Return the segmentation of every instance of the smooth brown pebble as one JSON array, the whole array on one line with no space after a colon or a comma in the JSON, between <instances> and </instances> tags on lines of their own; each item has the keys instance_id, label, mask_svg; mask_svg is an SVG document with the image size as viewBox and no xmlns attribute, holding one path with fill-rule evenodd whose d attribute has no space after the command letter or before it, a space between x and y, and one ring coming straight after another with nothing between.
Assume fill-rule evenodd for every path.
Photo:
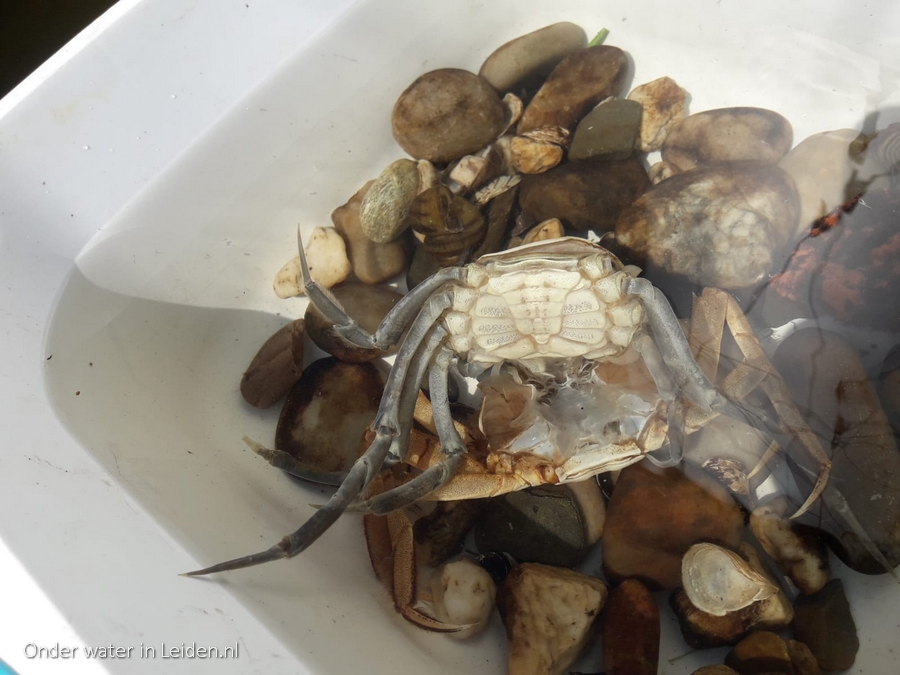
<instances>
[{"instance_id":1,"label":"smooth brown pebble","mask_svg":"<svg viewBox=\"0 0 900 675\"><path fill-rule=\"evenodd\" d=\"M587 38L583 29L575 24L567 22L559 22L524 35L503 44L487 57L479 71L479 75L489 82L499 92L515 91L520 83L536 74L546 77L564 57L586 46Z\"/></svg>"},{"instance_id":2,"label":"smooth brown pebble","mask_svg":"<svg viewBox=\"0 0 900 675\"><path fill-rule=\"evenodd\" d=\"M347 282L331 289L331 293L337 298L349 316L353 319L365 330L374 334L381 321L403 296L391 289L363 284L359 282ZM388 350L369 349L355 345L337 332L332 321L327 318L314 304L310 302L305 313L306 331L310 338L319 348L342 361L350 363L360 363L374 360L397 351L398 345Z\"/></svg>"},{"instance_id":3,"label":"smooth brown pebble","mask_svg":"<svg viewBox=\"0 0 900 675\"><path fill-rule=\"evenodd\" d=\"M416 159L426 159L435 163L445 163L479 151L498 137L504 128L506 111L496 91L485 79L465 70L446 68L428 72L419 77L401 94L394 107L392 115L392 126L394 138L406 152Z\"/></svg>"},{"instance_id":4,"label":"smooth brown pebble","mask_svg":"<svg viewBox=\"0 0 900 675\"><path fill-rule=\"evenodd\" d=\"M739 642L725 657L725 664L732 668L741 675L762 675L766 673L777 673L785 675L794 675L794 670L786 642L778 635L769 631L758 631L751 634Z\"/></svg>"},{"instance_id":5,"label":"smooth brown pebble","mask_svg":"<svg viewBox=\"0 0 900 675\"><path fill-rule=\"evenodd\" d=\"M420 243L417 243L414 250L409 268L406 275L407 289L411 290L417 286L423 281L431 276L442 268L441 264L429 253L425 249Z\"/></svg>"},{"instance_id":6,"label":"smooth brown pebble","mask_svg":"<svg viewBox=\"0 0 900 675\"><path fill-rule=\"evenodd\" d=\"M362 231L359 218L361 202L374 181L369 181L345 204L334 210L331 215L335 228L347 242L348 254L354 275L365 284L374 285L382 283L395 277L406 269L412 248L410 238L406 232L394 241L384 244L376 243L367 237Z\"/></svg>"},{"instance_id":7,"label":"smooth brown pebble","mask_svg":"<svg viewBox=\"0 0 900 675\"><path fill-rule=\"evenodd\" d=\"M681 586L682 557L692 545L700 541L716 542L735 549L740 543L744 529L743 514L729 493L702 470L687 464L680 468L662 469L647 466L644 462L622 469L609 504L604 536L602 540L604 573L611 582L631 577L639 578L654 589L675 589Z\"/></svg>"},{"instance_id":8,"label":"smooth brown pebble","mask_svg":"<svg viewBox=\"0 0 900 675\"><path fill-rule=\"evenodd\" d=\"M541 127L556 126L571 130L575 128L579 120L594 106L608 97L619 93L623 85L627 68L627 57L623 51L615 47L600 45L579 50L564 58L554 69L543 85L525 109L517 127L518 134Z\"/></svg>"},{"instance_id":9,"label":"smooth brown pebble","mask_svg":"<svg viewBox=\"0 0 900 675\"><path fill-rule=\"evenodd\" d=\"M348 364L331 357L313 362L303 372L302 376L289 393L281 413L276 431L275 448L296 458L309 480L329 484L337 484L359 456L362 437L376 415L384 387L384 380L380 372L370 363Z\"/></svg>"},{"instance_id":10,"label":"smooth brown pebble","mask_svg":"<svg viewBox=\"0 0 900 675\"><path fill-rule=\"evenodd\" d=\"M542 174L524 176L519 187L518 201L523 212L536 223L556 217L566 226L578 230L593 230L604 232L612 230L621 213L649 188L649 180L642 164L635 156L626 160L612 161L588 160L564 163Z\"/></svg>"},{"instance_id":11,"label":"smooth brown pebble","mask_svg":"<svg viewBox=\"0 0 900 675\"><path fill-rule=\"evenodd\" d=\"M706 111L688 116L671 129L662 145L662 160L671 163L683 171L715 163L748 160L776 163L789 151L792 141L792 129L789 121L775 111L750 107L733 107Z\"/></svg>"},{"instance_id":12,"label":"smooth brown pebble","mask_svg":"<svg viewBox=\"0 0 900 675\"><path fill-rule=\"evenodd\" d=\"M303 370L303 343L304 323L303 319L297 319L281 328L266 341L254 357L241 379L240 387L241 395L249 405L262 409L267 408L283 397L300 378Z\"/></svg>"},{"instance_id":13,"label":"smooth brown pebble","mask_svg":"<svg viewBox=\"0 0 900 675\"><path fill-rule=\"evenodd\" d=\"M628 579L612 589L602 616L602 636L603 660L607 675L657 675L660 645L660 615L659 608L649 590L637 580Z\"/></svg>"},{"instance_id":14,"label":"smooth brown pebble","mask_svg":"<svg viewBox=\"0 0 900 675\"><path fill-rule=\"evenodd\" d=\"M843 671L852 667L859 647L856 625L840 579L833 579L819 592L813 595L797 597L794 608L795 612L793 627L795 639L807 645L823 671Z\"/></svg>"},{"instance_id":15,"label":"smooth brown pebble","mask_svg":"<svg viewBox=\"0 0 900 675\"><path fill-rule=\"evenodd\" d=\"M795 675L821 675L821 670L815 657L807 645L796 640L787 640L787 646L791 661L794 669Z\"/></svg>"}]
</instances>

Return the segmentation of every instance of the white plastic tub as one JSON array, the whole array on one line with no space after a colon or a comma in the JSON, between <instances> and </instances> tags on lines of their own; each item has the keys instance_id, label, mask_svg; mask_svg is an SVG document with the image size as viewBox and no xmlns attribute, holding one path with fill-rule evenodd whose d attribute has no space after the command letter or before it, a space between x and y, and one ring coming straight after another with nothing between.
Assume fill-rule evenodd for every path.
<instances>
[{"instance_id":1,"label":"white plastic tub","mask_svg":"<svg viewBox=\"0 0 900 675\"><path fill-rule=\"evenodd\" d=\"M502 628L464 644L409 628L393 611L370 571L358 521L344 518L316 545L297 559L204 580L180 578L178 573L267 547L303 522L323 493L299 486L249 453L240 437L270 438L278 411L255 412L243 405L236 390L242 371L265 337L303 310L303 301L280 302L271 291L272 276L295 249L295 226L329 225L329 213L401 152L390 137L389 110L400 91L423 71L448 65L476 70L485 56L506 40L557 20L575 21L591 33L605 27L634 60L635 84L669 74L692 94L691 111L734 105L755 105L778 110L792 121L796 142L819 130L860 126L868 113L900 104L900 12L894 3L718 2L707 0L668 6L636 2L428 3L407 1L198 3L175 0L148 0L121 4L0 104L0 302L4 354L0 369L7 448L0 457L0 537L60 613L52 622L0 615L0 656L25 673L89 667L82 651L71 660L27 658L26 644L77 646L67 622L86 646L133 647L130 657L104 661L111 672L259 673L503 673ZM853 672L887 672L900 615L900 589L888 578L844 574L863 643ZM721 651L670 660L688 651L672 618L666 617L661 672L676 675L721 657ZM162 647L239 646L237 659L161 658ZM141 658L140 644L157 648L156 657Z\"/></svg>"}]
</instances>

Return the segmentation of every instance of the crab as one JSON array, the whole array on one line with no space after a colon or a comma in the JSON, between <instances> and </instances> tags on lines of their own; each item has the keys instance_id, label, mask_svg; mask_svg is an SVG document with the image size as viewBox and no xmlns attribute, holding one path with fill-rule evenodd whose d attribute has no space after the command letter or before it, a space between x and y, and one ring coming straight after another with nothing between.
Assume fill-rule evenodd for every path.
<instances>
[{"instance_id":1,"label":"crab","mask_svg":"<svg viewBox=\"0 0 900 675\"><path fill-rule=\"evenodd\" d=\"M334 495L297 530L264 551L188 573L189 577L242 568L297 555L314 543L347 509L384 515L421 500L486 497L539 484L575 481L648 458L665 467L680 462L684 436L724 413L775 433L793 434L819 469L815 485L797 515L805 511L824 491L831 463L790 398L782 380L768 360L733 297L722 291L707 289L695 304L690 341L662 292L603 247L580 238L564 237L487 255L468 265L443 268L403 297L373 334L362 329L325 290L311 280L301 244L300 260L307 296L335 325L337 332L358 346L385 350L402 340L369 435L370 445L349 470ZM620 357L630 348L637 350L656 384L657 396L634 433L625 432L626 425L613 425L619 432L592 442L581 439L571 453L495 453L484 462L467 455L467 443L452 417L448 395L448 377L452 364L470 372L512 367L539 380L548 380ZM437 442L425 448L410 441L420 388L427 374ZM382 470L404 461L415 464L420 471L409 481L372 496L367 489ZM725 324L744 354L744 360L717 386L713 386ZM747 393L759 386L767 395L780 420L780 426L742 402ZM289 456L276 450L268 461L291 472Z\"/></svg>"}]
</instances>

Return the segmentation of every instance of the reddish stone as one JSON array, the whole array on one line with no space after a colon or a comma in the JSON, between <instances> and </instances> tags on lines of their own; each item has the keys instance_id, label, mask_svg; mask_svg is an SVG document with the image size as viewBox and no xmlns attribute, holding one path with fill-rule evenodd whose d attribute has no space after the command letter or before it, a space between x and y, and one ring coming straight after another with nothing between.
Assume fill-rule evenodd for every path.
<instances>
[{"instance_id":1,"label":"reddish stone","mask_svg":"<svg viewBox=\"0 0 900 675\"><path fill-rule=\"evenodd\" d=\"M704 541L721 544L735 550L743 538L744 518L741 509L726 490L699 468L686 464L679 468L660 469L642 461L621 471L609 504L603 539L603 562L605 575L613 583L632 577L641 579L652 589L672 590L681 587L681 559L693 543Z\"/></svg>"}]
</instances>

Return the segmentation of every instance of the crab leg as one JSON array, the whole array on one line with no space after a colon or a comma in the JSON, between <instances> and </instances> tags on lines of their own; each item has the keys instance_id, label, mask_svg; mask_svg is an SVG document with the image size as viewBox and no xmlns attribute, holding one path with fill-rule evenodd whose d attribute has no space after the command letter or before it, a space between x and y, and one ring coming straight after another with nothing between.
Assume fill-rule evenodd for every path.
<instances>
[{"instance_id":1,"label":"crab leg","mask_svg":"<svg viewBox=\"0 0 900 675\"><path fill-rule=\"evenodd\" d=\"M446 283L461 280L465 271L459 267L443 268L421 283L401 298L380 323L374 334L363 329L353 318L349 316L334 296L326 290L322 288L311 278L302 243L298 230L299 257L305 291L310 300L335 326L335 330L352 343L365 348L387 350L399 341L407 325L432 295Z\"/></svg>"},{"instance_id":2,"label":"crab leg","mask_svg":"<svg viewBox=\"0 0 900 675\"><path fill-rule=\"evenodd\" d=\"M452 351L444 345L436 355L430 373L429 386L434 414L434 421L440 443L442 459L406 483L353 506L353 510L365 511L380 515L402 508L422 498L447 483L454 474L459 465L466 450L465 445L453 422L448 395L448 372L452 357Z\"/></svg>"},{"instance_id":3,"label":"crab leg","mask_svg":"<svg viewBox=\"0 0 900 675\"><path fill-rule=\"evenodd\" d=\"M797 438L809 457L819 465L820 469L814 487L804 503L792 517L803 515L821 495L827 483L831 467L830 459L823 449L817 436L805 421L791 398L784 382L761 348L745 316L731 296L723 291L707 288L698 302L704 304L703 315L705 321L698 323L713 325L726 323L746 360L722 382L722 387L726 394L737 399L757 385L761 387L769 399L782 422L784 431ZM708 355L710 362L718 363L718 348L713 348L715 355Z\"/></svg>"},{"instance_id":4,"label":"crab leg","mask_svg":"<svg viewBox=\"0 0 900 675\"><path fill-rule=\"evenodd\" d=\"M652 452L646 455L647 459L657 466L664 468L676 466L683 460L685 430L684 421L684 407L678 396L678 390L654 340L645 334L636 340L633 346L641 356L644 363L653 379L661 398L657 406L668 406L667 415L667 428L669 457L665 459L658 458Z\"/></svg>"},{"instance_id":5,"label":"crab leg","mask_svg":"<svg viewBox=\"0 0 900 675\"><path fill-rule=\"evenodd\" d=\"M690 401L705 411L709 411L723 404L723 397L711 383L695 360L680 324L664 295L647 280L642 278L630 278L624 282L624 292L640 297L647 314L657 347L665 363L669 368L679 390L683 390Z\"/></svg>"},{"instance_id":6,"label":"crab leg","mask_svg":"<svg viewBox=\"0 0 900 675\"><path fill-rule=\"evenodd\" d=\"M419 382L408 376L417 351L443 313L452 303L452 293L448 291L433 296L427 300L410 327L388 379L373 426L376 435L371 445L354 463L343 482L330 499L307 520L298 530L286 536L267 550L184 574L184 576L197 576L243 568L294 556L305 550L335 522L381 469L396 438L403 428L398 419L405 388L413 390L409 397L414 402Z\"/></svg>"}]
</instances>

